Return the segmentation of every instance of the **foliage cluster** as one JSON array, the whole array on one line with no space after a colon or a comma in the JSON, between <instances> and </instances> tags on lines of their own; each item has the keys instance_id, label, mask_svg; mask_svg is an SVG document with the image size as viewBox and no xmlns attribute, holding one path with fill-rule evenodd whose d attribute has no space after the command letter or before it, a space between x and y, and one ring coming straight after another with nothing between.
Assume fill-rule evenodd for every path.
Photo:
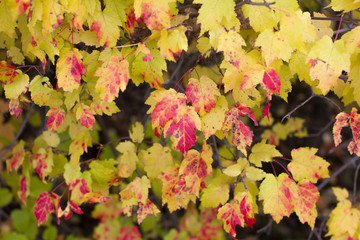
<instances>
[{"instance_id":1,"label":"foliage cluster","mask_svg":"<svg viewBox=\"0 0 360 240\"><path fill-rule=\"evenodd\" d=\"M277 224L294 219L303 225L308 238L325 236L334 239L360 239L360 214L356 183L360 165L357 157L360 153L360 117L357 111L360 101L360 53L359 0L306 1L280 0L269 2L258 0L125 0L2 0L0 4L0 72L1 91L0 108L0 184L0 239L78 239L82 237L100 239L221 239L270 233L274 220ZM309 122L317 115L306 115L306 106L317 99L329 110L315 109L321 114L326 113L322 128L313 134ZM346 168L357 163L349 197L350 186L337 181ZM300 101L292 97L306 90L311 96ZM74 225L92 230L86 233L72 230ZM303 110L306 117L292 117ZM331 181L336 188L327 187ZM312 139L320 139L320 143L314 143Z\"/></svg>"}]
</instances>

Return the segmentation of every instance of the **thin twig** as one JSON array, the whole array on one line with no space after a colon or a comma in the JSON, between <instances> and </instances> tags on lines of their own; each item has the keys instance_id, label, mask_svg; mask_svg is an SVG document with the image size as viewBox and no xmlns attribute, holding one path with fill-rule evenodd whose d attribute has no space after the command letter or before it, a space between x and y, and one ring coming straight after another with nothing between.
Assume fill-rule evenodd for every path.
<instances>
[{"instance_id":1,"label":"thin twig","mask_svg":"<svg viewBox=\"0 0 360 240\"><path fill-rule=\"evenodd\" d=\"M6 145L6 149L0 156L0 160L12 149L17 141L20 137L23 132L24 131L30 116L32 112L35 105L36 104L32 103L30 108L25 117L24 121L22 123L21 127L19 131L15 137L12 141L7 147Z\"/></svg>"},{"instance_id":2,"label":"thin twig","mask_svg":"<svg viewBox=\"0 0 360 240\"><path fill-rule=\"evenodd\" d=\"M281 123L283 123L285 119L289 119L292 114L298 109L303 106L314 97L317 96L313 93L315 92L312 92L312 95L307 99L297 106L291 111L284 116L281 121Z\"/></svg>"},{"instance_id":3,"label":"thin twig","mask_svg":"<svg viewBox=\"0 0 360 240\"><path fill-rule=\"evenodd\" d=\"M272 5L276 3L277 2L268 2L264 1L263 3L261 2L253 2L250 0L246 0L241 2L240 2L236 4L236 7L240 7L245 4L259 6L264 6L270 8L270 5Z\"/></svg>"},{"instance_id":4,"label":"thin twig","mask_svg":"<svg viewBox=\"0 0 360 240\"><path fill-rule=\"evenodd\" d=\"M234 159L237 159L236 155L231 151L231 147L228 143L224 137L223 142L225 143L226 147L231 154L233 155Z\"/></svg>"},{"instance_id":5,"label":"thin twig","mask_svg":"<svg viewBox=\"0 0 360 240\"><path fill-rule=\"evenodd\" d=\"M216 138L213 134L212 137L211 136L213 144L212 144L215 154L214 152L215 157L214 157L216 161L218 163L218 167L221 171L223 168L223 166L221 164L219 156L220 156L218 150L216 140Z\"/></svg>"},{"instance_id":6,"label":"thin twig","mask_svg":"<svg viewBox=\"0 0 360 240\"><path fill-rule=\"evenodd\" d=\"M312 134L308 134L307 138L308 137L317 137L319 136L324 132L333 124L335 120L331 120L333 121L328 122L321 130L317 132Z\"/></svg>"},{"instance_id":7,"label":"thin twig","mask_svg":"<svg viewBox=\"0 0 360 240\"><path fill-rule=\"evenodd\" d=\"M354 179L353 194L353 201L354 203L356 199L357 183L358 179L358 175L360 168L360 163L359 163L356 169Z\"/></svg>"},{"instance_id":8,"label":"thin twig","mask_svg":"<svg viewBox=\"0 0 360 240\"><path fill-rule=\"evenodd\" d=\"M343 111L341 107L335 102L329 98L325 96L319 95L315 95L315 97L318 97L326 100L334 105L338 108L339 112Z\"/></svg>"},{"instance_id":9,"label":"thin twig","mask_svg":"<svg viewBox=\"0 0 360 240\"><path fill-rule=\"evenodd\" d=\"M264 232L268 235L270 234L272 227L274 221L273 220L270 216L269 218L269 222L263 227L256 231L258 232L255 232L259 235Z\"/></svg>"},{"instance_id":10,"label":"thin twig","mask_svg":"<svg viewBox=\"0 0 360 240\"><path fill-rule=\"evenodd\" d=\"M318 189L319 191L323 189L331 180L340 174L345 170L351 165L355 163L359 158L358 156L354 156L337 170L328 178L323 181L318 187Z\"/></svg>"},{"instance_id":11,"label":"thin twig","mask_svg":"<svg viewBox=\"0 0 360 240\"><path fill-rule=\"evenodd\" d=\"M324 20L337 21L341 21L341 18L335 17L311 17L312 20ZM342 22L343 21L355 22L359 22L360 20L360 19L351 19L343 18Z\"/></svg>"}]
</instances>

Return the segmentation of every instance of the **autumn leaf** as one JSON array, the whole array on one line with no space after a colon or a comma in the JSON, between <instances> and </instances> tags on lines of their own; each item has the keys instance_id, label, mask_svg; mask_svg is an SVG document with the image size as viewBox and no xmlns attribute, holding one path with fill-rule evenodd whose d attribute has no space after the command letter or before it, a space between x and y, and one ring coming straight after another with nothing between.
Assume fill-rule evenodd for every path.
<instances>
[{"instance_id":1,"label":"autumn leaf","mask_svg":"<svg viewBox=\"0 0 360 240\"><path fill-rule=\"evenodd\" d=\"M224 60L230 63L238 69L240 64L244 64L241 57L245 55L245 50L241 47L246 45L246 44L243 38L235 31L224 32L219 36L217 51L223 51L224 55Z\"/></svg>"},{"instance_id":2,"label":"autumn leaf","mask_svg":"<svg viewBox=\"0 0 360 240\"><path fill-rule=\"evenodd\" d=\"M12 157L6 161L7 169L9 172L16 171L22 164L25 158L25 148L24 150L25 142L22 140L21 140L13 147L12 152Z\"/></svg>"},{"instance_id":3,"label":"autumn leaf","mask_svg":"<svg viewBox=\"0 0 360 240\"><path fill-rule=\"evenodd\" d=\"M85 75L85 69L83 64L81 60L82 57L80 53L77 49L72 49L65 47L61 50L59 58L56 65L56 74L58 81L58 87L63 89L67 92L71 92L75 89L79 89L81 79L81 75Z\"/></svg>"},{"instance_id":4,"label":"autumn leaf","mask_svg":"<svg viewBox=\"0 0 360 240\"><path fill-rule=\"evenodd\" d=\"M314 228L315 222L317 215L316 204L320 199L320 194L316 186L313 184L305 180L300 182L297 186L297 190L296 194L293 195L293 199L294 209L301 223L303 223L307 222L311 228L312 229Z\"/></svg>"},{"instance_id":5,"label":"autumn leaf","mask_svg":"<svg viewBox=\"0 0 360 240\"><path fill-rule=\"evenodd\" d=\"M54 211L54 208L52 200L50 195L48 192L44 192L40 194L40 195L37 199L34 206L34 213L37 220L37 224L39 225L46 222L49 214Z\"/></svg>"},{"instance_id":6,"label":"autumn leaf","mask_svg":"<svg viewBox=\"0 0 360 240\"><path fill-rule=\"evenodd\" d=\"M357 208L353 207L351 201L345 198L343 198L348 195L348 192L344 189L346 195L343 197L339 197L339 193L337 194L337 198L338 202L336 208L332 210L329 216L329 221L328 219L327 224L329 231L325 236L331 236L335 237L343 235L347 236L351 238L354 237L356 231L357 231L360 221L360 212ZM336 193L341 190L338 188L333 188L333 191Z\"/></svg>"},{"instance_id":7,"label":"autumn leaf","mask_svg":"<svg viewBox=\"0 0 360 240\"><path fill-rule=\"evenodd\" d=\"M27 198L30 194L30 183L29 178L24 175L19 178L19 189L17 193L18 196L21 201L25 204L27 203Z\"/></svg>"},{"instance_id":8,"label":"autumn leaf","mask_svg":"<svg viewBox=\"0 0 360 240\"><path fill-rule=\"evenodd\" d=\"M228 184L211 184L201 191L202 193L200 200L201 200L201 206L206 207L218 207L220 204L224 204L228 201L229 197L229 193L230 189Z\"/></svg>"},{"instance_id":9,"label":"autumn leaf","mask_svg":"<svg viewBox=\"0 0 360 240\"><path fill-rule=\"evenodd\" d=\"M26 74L19 74L14 78L13 78L11 83L7 83L4 87L5 93L6 98L11 99L17 99L22 93L26 93L29 85L29 76Z\"/></svg>"},{"instance_id":10,"label":"autumn leaf","mask_svg":"<svg viewBox=\"0 0 360 240\"><path fill-rule=\"evenodd\" d=\"M95 114L94 110L88 106L84 104L79 104L76 111L76 119L79 120L81 125L89 129L92 129L96 121L94 116Z\"/></svg>"},{"instance_id":11,"label":"autumn leaf","mask_svg":"<svg viewBox=\"0 0 360 240\"><path fill-rule=\"evenodd\" d=\"M181 111L186 105L186 97L183 93L178 93L172 89L167 90L157 90L151 93L151 94L145 103L151 106L147 113L151 113L152 119L152 125L155 131L155 135L159 137L162 133L165 126L169 121L173 121Z\"/></svg>"},{"instance_id":12,"label":"autumn leaf","mask_svg":"<svg viewBox=\"0 0 360 240\"><path fill-rule=\"evenodd\" d=\"M129 130L129 136L133 142L137 143L141 143L144 139L144 129L143 125L139 122L135 122L133 126L132 125L132 130Z\"/></svg>"},{"instance_id":13,"label":"autumn leaf","mask_svg":"<svg viewBox=\"0 0 360 240\"><path fill-rule=\"evenodd\" d=\"M336 117L336 121L333 127L333 131L335 146L338 146L341 142L342 141L341 136L341 131L343 127L350 127L352 131L353 137L348 146L348 149L351 154L356 153L354 154L360 155L360 151L359 144L360 134L358 130L359 129L360 121L359 115L356 108L353 108L350 114L343 112L339 113Z\"/></svg>"},{"instance_id":14,"label":"autumn leaf","mask_svg":"<svg viewBox=\"0 0 360 240\"><path fill-rule=\"evenodd\" d=\"M212 175L212 169L211 165L212 161L212 151L210 146L204 144L203 148L203 152L201 154L195 150L191 150L187 152L180 166L179 175L183 175L186 183L186 187L190 189L189 192L190 194L194 194L199 197L200 185L205 179L207 175Z\"/></svg>"},{"instance_id":15,"label":"autumn leaf","mask_svg":"<svg viewBox=\"0 0 360 240\"><path fill-rule=\"evenodd\" d=\"M53 107L55 108L50 108L46 115L47 115L48 119L46 125L49 131L54 132L63 122L65 118L65 112L62 108L58 107Z\"/></svg>"},{"instance_id":16,"label":"autumn leaf","mask_svg":"<svg viewBox=\"0 0 360 240\"><path fill-rule=\"evenodd\" d=\"M125 141L118 144L116 147L117 150L122 153L122 154L119 159L118 170L119 168L118 175L121 177L126 178L131 176L133 172L136 168L136 164L139 160L137 155L136 152L135 144L129 141Z\"/></svg>"},{"instance_id":17,"label":"autumn leaf","mask_svg":"<svg viewBox=\"0 0 360 240\"><path fill-rule=\"evenodd\" d=\"M247 225L251 228L256 221L254 217L253 206L253 202L251 194L248 192L239 192L234 198L234 204L235 206L239 206L240 210L240 212L243 216L244 220L244 224L243 222L241 225L243 228L245 223Z\"/></svg>"},{"instance_id":18,"label":"autumn leaf","mask_svg":"<svg viewBox=\"0 0 360 240\"><path fill-rule=\"evenodd\" d=\"M21 114L22 110L20 103L18 99L10 99L9 104L9 111L11 115L15 115L17 118Z\"/></svg>"},{"instance_id":19,"label":"autumn leaf","mask_svg":"<svg viewBox=\"0 0 360 240\"><path fill-rule=\"evenodd\" d=\"M189 150L191 146L195 144L196 138L196 129L201 130L201 122L199 117L195 111L192 107L187 106L182 114L177 115L176 119L169 124L164 128L164 135L166 136L170 134L173 141L173 148L179 150L184 154Z\"/></svg>"},{"instance_id":20,"label":"autumn leaf","mask_svg":"<svg viewBox=\"0 0 360 240\"><path fill-rule=\"evenodd\" d=\"M274 68L268 68L264 73L262 84L263 88L269 93L267 94L278 94L280 93L281 83L280 78L276 72Z\"/></svg>"},{"instance_id":21,"label":"autumn leaf","mask_svg":"<svg viewBox=\"0 0 360 240\"><path fill-rule=\"evenodd\" d=\"M33 166L35 167L38 174L44 183L46 183L45 178L52 170L53 164L54 166L53 159L53 153L50 147L46 151L44 148L40 148L35 155L32 161Z\"/></svg>"},{"instance_id":22,"label":"autumn leaf","mask_svg":"<svg viewBox=\"0 0 360 240\"><path fill-rule=\"evenodd\" d=\"M293 194L294 194L294 190L296 186L295 182L289 178L286 174L282 173L277 177L271 174L266 174L266 177L260 185L259 200L263 200L263 205L264 213L270 214L278 224L284 216L289 217L294 206L292 202Z\"/></svg>"},{"instance_id":23,"label":"autumn leaf","mask_svg":"<svg viewBox=\"0 0 360 240\"><path fill-rule=\"evenodd\" d=\"M163 0L154 2L150 0L135 0L134 3L135 14L136 18L140 18L141 17L143 18L146 25L151 31L156 30L161 30L161 29L170 27L170 21L172 17L170 10L169 4L175 0Z\"/></svg>"},{"instance_id":24,"label":"autumn leaf","mask_svg":"<svg viewBox=\"0 0 360 240\"><path fill-rule=\"evenodd\" d=\"M224 224L224 228L226 232L228 232L234 239L236 236L236 225L240 225L244 226L244 216L240 213L240 209L239 209L231 204L227 203L219 209L217 217L219 220L223 220Z\"/></svg>"},{"instance_id":25,"label":"autumn leaf","mask_svg":"<svg viewBox=\"0 0 360 240\"><path fill-rule=\"evenodd\" d=\"M105 202L101 203L95 205L95 208L93 212L92 210L91 217L99 219L103 221L104 220L111 219L120 217L122 215L121 206L121 200L120 202L119 197L120 196L112 194L114 195L110 195L109 200Z\"/></svg>"},{"instance_id":26,"label":"autumn leaf","mask_svg":"<svg viewBox=\"0 0 360 240\"><path fill-rule=\"evenodd\" d=\"M210 112L201 117L201 129L203 133L205 138L207 139L212 135L216 133L216 131L221 130L223 122L224 122L225 118L225 113L228 109L228 104L224 96L221 96L217 99L215 107L210 110Z\"/></svg>"},{"instance_id":27,"label":"autumn leaf","mask_svg":"<svg viewBox=\"0 0 360 240\"><path fill-rule=\"evenodd\" d=\"M17 71L17 68L9 64L5 61L0 61L0 81L3 83L8 84L12 83L14 78L19 74L22 72Z\"/></svg>"},{"instance_id":28,"label":"autumn leaf","mask_svg":"<svg viewBox=\"0 0 360 240\"><path fill-rule=\"evenodd\" d=\"M147 175L150 179L158 177L164 170L171 166L173 166L173 158L171 154L171 149L167 147L163 147L162 145L158 143L154 143L154 145L146 150L146 151L143 156L143 160L145 164L144 169L146 171Z\"/></svg>"},{"instance_id":29,"label":"autumn leaf","mask_svg":"<svg viewBox=\"0 0 360 240\"><path fill-rule=\"evenodd\" d=\"M207 31L216 31L220 25L229 22L237 18L234 11L235 6L235 2L230 0L223 1L219 2L220 1L213 1L197 0L193 3L202 4L199 11L199 16L197 20L201 25L201 30L200 35L204 34ZM230 30L232 26L226 26ZM234 24L236 23L231 23Z\"/></svg>"},{"instance_id":30,"label":"autumn leaf","mask_svg":"<svg viewBox=\"0 0 360 240\"><path fill-rule=\"evenodd\" d=\"M139 207L137 211L137 216L138 224L140 224L146 217L151 215L155 215L159 213L160 213L159 209L155 206L153 202L148 199L147 199L145 204L141 202L139 203Z\"/></svg>"},{"instance_id":31,"label":"autumn leaf","mask_svg":"<svg viewBox=\"0 0 360 240\"><path fill-rule=\"evenodd\" d=\"M120 192L120 195L122 203L122 210L127 216L131 216L131 211L133 207L139 203L143 203L145 205L147 204L148 194L149 188L151 187L149 179L145 176L141 178L137 177L130 183L128 185L125 189Z\"/></svg>"},{"instance_id":32,"label":"autumn leaf","mask_svg":"<svg viewBox=\"0 0 360 240\"><path fill-rule=\"evenodd\" d=\"M189 82L186 89L187 102L192 102L192 106L194 106L196 112L202 116L206 113L208 113L216 106L216 102L217 98L220 94L218 89L215 83L210 78L204 75L198 80L193 78L189 79Z\"/></svg>"},{"instance_id":33,"label":"autumn leaf","mask_svg":"<svg viewBox=\"0 0 360 240\"><path fill-rule=\"evenodd\" d=\"M124 92L128 83L129 79L129 69L128 71L129 65L127 60L119 56L111 56L107 63L103 63L102 67L98 68L95 74L95 76L99 77L95 87L96 91L100 93L100 101L110 102L114 100L118 95L119 90Z\"/></svg>"},{"instance_id":34,"label":"autumn leaf","mask_svg":"<svg viewBox=\"0 0 360 240\"><path fill-rule=\"evenodd\" d=\"M247 156L246 148L247 146L251 146L252 142L253 133L248 126L247 126L240 120L239 119L240 116L244 116L244 115L240 109L236 107L231 106L231 110L226 112L225 113L225 120L223 124L223 128L222 129L223 133L227 133L231 130L233 131L234 135L232 141L232 142L237 148L239 150L246 156Z\"/></svg>"},{"instance_id":35,"label":"autumn leaf","mask_svg":"<svg viewBox=\"0 0 360 240\"><path fill-rule=\"evenodd\" d=\"M161 30L161 34L160 39L159 39L157 44L160 49L160 54L167 60L176 62L175 61L175 56L180 56L182 51L186 51L188 48L188 41L186 37L185 33L188 29L184 26L180 26L178 27L170 30L164 29Z\"/></svg>"},{"instance_id":36,"label":"autumn leaf","mask_svg":"<svg viewBox=\"0 0 360 240\"><path fill-rule=\"evenodd\" d=\"M162 172L160 178L163 184L162 189L162 203L163 205L167 204L169 211L172 212L183 207L186 207L189 202L191 201L195 202L197 196L189 194L190 190L185 183L184 175L179 175L179 166L173 166L168 168Z\"/></svg>"},{"instance_id":37,"label":"autumn leaf","mask_svg":"<svg viewBox=\"0 0 360 240\"><path fill-rule=\"evenodd\" d=\"M315 148L300 148L296 149L291 150L292 160L288 165L288 168L292 174L295 181L307 180L315 184L320 178L328 178L329 176L328 168L330 164L322 158L315 155L318 150Z\"/></svg>"}]
</instances>

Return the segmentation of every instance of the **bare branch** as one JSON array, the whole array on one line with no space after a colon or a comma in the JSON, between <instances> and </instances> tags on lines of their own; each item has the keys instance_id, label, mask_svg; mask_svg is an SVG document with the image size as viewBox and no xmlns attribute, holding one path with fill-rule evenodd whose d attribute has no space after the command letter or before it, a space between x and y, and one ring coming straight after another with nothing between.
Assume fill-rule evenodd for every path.
<instances>
[{"instance_id":1,"label":"bare branch","mask_svg":"<svg viewBox=\"0 0 360 240\"><path fill-rule=\"evenodd\" d=\"M345 170L351 165L353 165L356 161L360 159L358 156L354 156L343 165L337 170L328 178L323 181L318 187L318 189L319 191L323 189L331 180L340 174Z\"/></svg>"},{"instance_id":2,"label":"bare branch","mask_svg":"<svg viewBox=\"0 0 360 240\"><path fill-rule=\"evenodd\" d=\"M312 95L307 99L303 102L297 106L291 111L288 113L282 118L281 123L283 123L285 119L289 119L292 114L298 109L303 106L314 97L315 97L314 91L313 93L312 91Z\"/></svg>"},{"instance_id":3,"label":"bare branch","mask_svg":"<svg viewBox=\"0 0 360 240\"><path fill-rule=\"evenodd\" d=\"M275 2L268 2L264 1L263 3L261 2L253 2L250 0L246 0L241 2L240 2L236 4L236 7L241 7L241 6L246 4L251 5L260 6L264 6L270 8L270 4L271 5L275 4Z\"/></svg>"},{"instance_id":4,"label":"bare branch","mask_svg":"<svg viewBox=\"0 0 360 240\"><path fill-rule=\"evenodd\" d=\"M357 184L359 171L360 169L360 163L359 163L356 169L354 179L353 194L353 202L355 202L356 198Z\"/></svg>"}]
</instances>

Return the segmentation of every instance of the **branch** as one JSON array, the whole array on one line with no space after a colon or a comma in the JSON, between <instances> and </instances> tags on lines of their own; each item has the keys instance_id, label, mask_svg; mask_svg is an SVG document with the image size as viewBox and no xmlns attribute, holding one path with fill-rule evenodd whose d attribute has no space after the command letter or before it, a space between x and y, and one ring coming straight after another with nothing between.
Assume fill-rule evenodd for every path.
<instances>
[{"instance_id":1,"label":"branch","mask_svg":"<svg viewBox=\"0 0 360 240\"><path fill-rule=\"evenodd\" d=\"M354 156L337 170L328 178L323 181L318 187L318 189L319 191L323 189L331 180L343 172L348 167L353 164L358 160L360 159L358 156Z\"/></svg>"},{"instance_id":2,"label":"branch","mask_svg":"<svg viewBox=\"0 0 360 240\"><path fill-rule=\"evenodd\" d=\"M360 163L359 163L356 169L354 179L353 194L353 202L355 202L356 198L357 184L358 176L360 168Z\"/></svg>"},{"instance_id":3,"label":"branch","mask_svg":"<svg viewBox=\"0 0 360 240\"><path fill-rule=\"evenodd\" d=\"M312 91L312 95L307 99L303 102L297 106L291 111L288 113L282 118L281 123L283 123L285 119L289 119L292 114L298 109L303 106L314 97L315 97L314 91L313 93Z\"/></svg>"},{"instance_id":4,"label":"branch","mask_svg":"<svg viewBox=\"0 0 360 240\"><path fill-rule=\"evenodd\" d=\"M311 17L312 20L324 20L337 21L341 21L341 18L337 17ZM360 19L359 19L343 18L342 21L356 22L360 22Z\"/></svg>"},{"instance_id":5,"label":"branch","mask_svg":"<svg viewBox=\"0 0 360 240\"><path fill-rule=\"evenodd\" d=\"M32 103L30 108L25 117L24 121L22 123L21 127L19 131L15 137L9 145L5 147L6 149L0 156L0 160L2 160L2 158L6 156L6 155L14 146L17 141L20 137L23 132L24 131L30 116L32 112L35 105L36 104Z\"/></svg>"},{"instance_id":6,"label":"branch","mask_svg":"<svg viewBox=\"0 0 360 240\"><path fill-rule=\"evenodd\" d=\"M270 4L271 5L275 4L275 2L268 2L264 1L263 3L259 2L254 2L250 0L246 0L241 2L240 2L236 4L236 7L240 7L245 4L259 6L264 6L270 8Z\"/></svg>"}]
</instances>

